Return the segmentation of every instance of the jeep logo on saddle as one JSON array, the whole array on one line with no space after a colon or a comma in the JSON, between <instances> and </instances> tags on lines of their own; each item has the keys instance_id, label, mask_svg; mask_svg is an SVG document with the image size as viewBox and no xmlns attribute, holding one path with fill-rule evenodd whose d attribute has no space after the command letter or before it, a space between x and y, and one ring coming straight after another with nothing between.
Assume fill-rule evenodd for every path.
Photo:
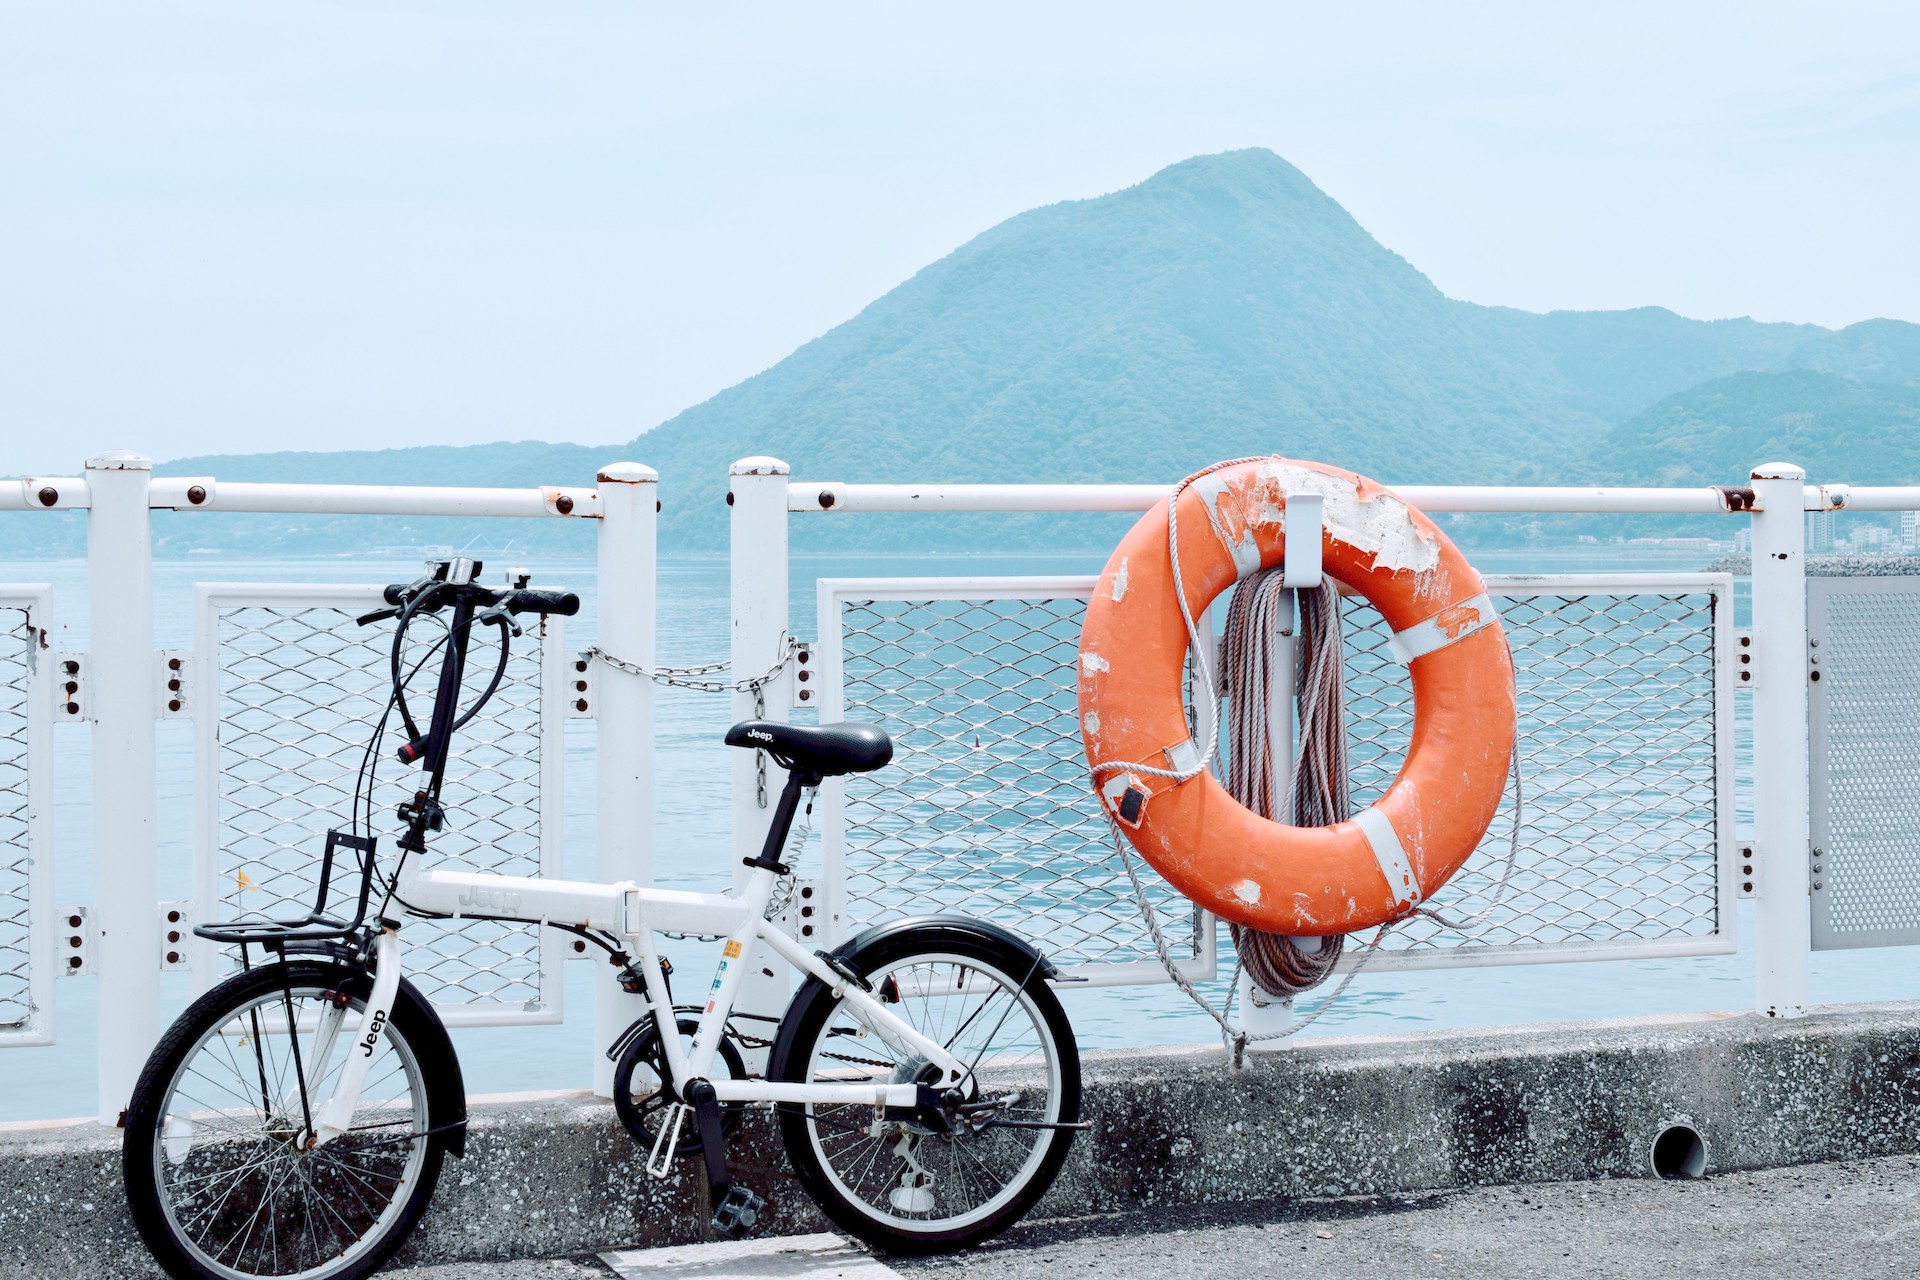
<instances>
[{"instance_id":1,"label":"jeep logo on saddle","mask_svg":"<svg viewBox=\"0 0 1920 1280\"><path fill-rule=\"evenodd\" d=\"M756 729L747 731L747 737L771 743L773 739L772 735L766 732Z\"/></svg>"}]
</instances>

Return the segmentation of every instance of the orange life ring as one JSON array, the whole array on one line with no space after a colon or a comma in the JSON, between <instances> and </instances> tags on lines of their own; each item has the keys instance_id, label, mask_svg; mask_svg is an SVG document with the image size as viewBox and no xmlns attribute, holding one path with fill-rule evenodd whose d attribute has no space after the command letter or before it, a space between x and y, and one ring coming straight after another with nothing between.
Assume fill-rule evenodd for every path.
<instances>
[{"instance_id":1,"label":"orange life ring","mask_svg":"<svg viewBox=\"0 0 1920 1280\"><path fill-rule=\"evenodd\" d=\"M1482 579L1431 520L1389 490L1361 476L1329 466L1274 457L1226 464L1198 473L1177 490L1179 577L1189 614L1176 602L1167 500L1139 520L1110 557L1087 610L1079 652L1078 701L1083 743L1101 801L1142 856L1182 893L1229 922L1292 936L1330 936L1403 918L1442 885L1478 846L1500 805L1514 744L1515 697L1510 652ZM1415 707L1411 746L1396 781L1370 809L1330 827L1298 828L1259 817L1233 799L1211 773L1162 777L1139 767L1185 774L1198 761L1180 696L1189 641L1187 625L1239 579L1283 561L1287 494L1319 494L1323 500L1322 571L1370 600L1394 630L1394 652L1410 667Z\"/></svg>"}]
</instances>

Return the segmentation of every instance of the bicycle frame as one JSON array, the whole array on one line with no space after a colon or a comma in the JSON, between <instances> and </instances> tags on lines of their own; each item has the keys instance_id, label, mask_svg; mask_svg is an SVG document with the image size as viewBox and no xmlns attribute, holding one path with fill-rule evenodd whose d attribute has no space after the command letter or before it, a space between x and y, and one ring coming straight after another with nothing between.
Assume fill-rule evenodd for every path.
<instances>
[{"instance_id":1,"label":"bicycle frame","mask_svg":"<svg viewBox=\"0 0 1920 1280\"><path fill-rule=\"evenodd\" d=\"M428 732L407 749L426 767L426 784L398 814L409 825L398 843L401 860L394 898L418 914L575 927L623 937L638 962L675 1094L684 1102L687 1085L709 1077L754 945L763 941L778 957L836 990L858 1020L896 1051L940 1068L939 1089L965 1080L970 1066L916 1030L867 991L763 918L782 868L777 856L791 828L803 780L791 773L776 811L766 847L739 893L706 894L636 886L426 869L427 835L440 826L439 797L458 717L457 706L476 604L502 598L474 586L480 563L454 559L413 587L445 592L453 609ZM396 922L382 918L374 950L375 982L350 1041L352 1047L329 1096L313 1111L311 1142L319 1146L348 1131L380 1032L390 1018L404 959ZM717 934L726 940L691 1049L682 1046L653 932ZM868 1084L789 1083L727 1078L709 1081L719 1102L862 1103L882 1108L922 1106L927 1082ZM344 1028L345 1014L329 1010L322 1021L314 1048L329 1054ZM373 873L370 844L363 865L363 901ZM385 593L404 618L401 587ZM508 641L503 624L501 670Z\"/></svg>"},{"instance_id":2,"label":"bicycle frame","mask_svg":"<svg viewBox=\"0 0 1920 1280\"><path fill-rule=\"evenodd\" d=\"M718 934L726 939L690 1051L676 1034L662 1034L661 1043L677 1094L692 1080L708 1078L754 943L763 942L782 959L836 990L859 1020L893 1048L941 1068L940 1088L965 1079L969 1065L916 1029L869 992L854 984L764 916L778 878L771 869L757 867L739 894L710 894L594 882L526 878L419 868L412 857L400 877L397 897L418 912L539 924L576 925L625 935L638 953L651 1010L658 1026L670 1029L678 1025L652 934L665 931ZM913 1107L921 1102L920 1083L831 1084L722 1079L711 1081L718 1101L806 1104L856 1103L878 1107ZM353 1039L369 1047L390 1014L403 956L396 929L385 928L376 943L377 980ZM348 1128L371 1052L350 1057L330 1097L320 1107L317 1140L322 1144Z\"/></svg>"}]
</instances>

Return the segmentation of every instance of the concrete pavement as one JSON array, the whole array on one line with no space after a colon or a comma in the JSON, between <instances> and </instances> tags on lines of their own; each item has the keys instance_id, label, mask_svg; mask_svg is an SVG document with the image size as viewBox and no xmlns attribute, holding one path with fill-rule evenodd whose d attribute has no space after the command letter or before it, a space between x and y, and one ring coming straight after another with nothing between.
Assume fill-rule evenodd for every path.
<instances>
[{"instance_id":1,"label":"concrete pavement","mask_svg":"<svg viewBox=\"0 0 1920 1280\"><path fill-rule=\"evenodd\" d=\"M879 1261L906 1280L1055 1280L1062 1275L1087 1275L1102 1280L1247 1280L1282 1276L1430 1278L1712 1275L1718 1280L1780 1280L1807 1275L1829 1280L1873 1280L1920 1275L1920 1157L1903 1155L1719 1175L1696 1181L1602 1180L1330 1199L1252 1202L1211 1208L1165 1207L1021 1224L996 1241L962 1255ZM618 1274L598 1257L554 1261L450 1264L392 1273L407 1280L608 1280ZM698 1250L623 1256L624 1273L715 1280L725 1275L831 1274L815 1265L780 1264L778 1242L768 1242L769 1259L733 1270L696 1265ZM860 1256L854 1269L865 1275L872 1261Z\"/></svg>"}]
</instances>

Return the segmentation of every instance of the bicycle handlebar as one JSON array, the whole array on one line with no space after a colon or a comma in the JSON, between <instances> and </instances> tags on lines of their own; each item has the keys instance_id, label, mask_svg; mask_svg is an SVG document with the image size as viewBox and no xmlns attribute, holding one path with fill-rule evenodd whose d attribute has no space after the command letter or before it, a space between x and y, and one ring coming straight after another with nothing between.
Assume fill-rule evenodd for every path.
<instances>
[{"instance_id":1,"label":"bicycle handlebar","mask_svg":"<svg viewBox=\"0 0 1920 1280\"><path fill-rule=\"evenodd\" d=\"M453 586L433 580L404 584L390 584L384 588L382 596L388 606L401 608L424 595L429 597L419 605L422 612L431 612L440 608L459 592L479 609L503 605L509 614L531 613L572 617L578 613L580 602L577 594L567 591L523 588L491 589L475 584ZM376 615L369 614L366 620L373 620ZM378 616L393 616L382 611Z\"/></svg>"},{"instance_id":2,"label":"bicycle handlebar","mask_svg":"<svg viewBox=\"0 0 1920 1280\"><path fill-rule=\"evenodd\" d=\"M577 615L580 605L579 597L571 591L520 588L504 594L504 602L509 613L514 614L529 612L545 615L552 614L569 617Z\"/></svg>"}]
</instances>

